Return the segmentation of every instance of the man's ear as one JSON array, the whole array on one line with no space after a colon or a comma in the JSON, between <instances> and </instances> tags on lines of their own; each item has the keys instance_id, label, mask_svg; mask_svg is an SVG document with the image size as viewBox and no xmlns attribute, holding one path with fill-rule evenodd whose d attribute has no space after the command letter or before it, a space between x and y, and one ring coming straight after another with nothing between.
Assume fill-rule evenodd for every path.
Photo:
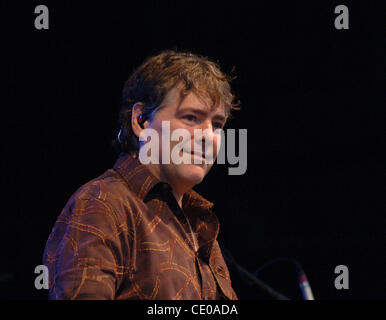
<instances>
[{"instance_id":1,"label":"man's ear","mask_svg":"<svg viewBox=\"0 0 386 320\"><path fill-rule=\"evenodd\" d=\"M132 109L131 119L131 123L132 129L134 133L137 137L139 137L142 130L144 129L138 121L138 117L142 114L144 105L142 102L139 102L135 103Z\"/></svg>"}]
</instances>

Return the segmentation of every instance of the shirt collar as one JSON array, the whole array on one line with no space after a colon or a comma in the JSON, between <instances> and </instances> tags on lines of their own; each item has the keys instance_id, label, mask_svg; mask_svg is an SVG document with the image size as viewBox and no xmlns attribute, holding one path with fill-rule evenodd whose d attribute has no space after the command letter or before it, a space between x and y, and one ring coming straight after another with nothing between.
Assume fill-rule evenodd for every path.
<instances>
[{"instance_id":1,"label":"shirt collar","mask_svg":"<svg viewBox=\"0 0 386 320\"><path fill-rule=\"evenodd\" d=\"M193 230L197 233L198 237L200 255L204 258L209 259L210 253L219 231L219 222L217 217L212 211L213 203L205 199L195 191L191 189L184 194L182 201L182 207L185 214L189 217ZM170 190L170 186L166 183L161 181L157 178L135 157L126 153L121 153L113 168L125 181L129 187L142 201L158 189ZM166 222L170 220L171 215L161 216Z\"/></svg>"},{"instance_id":2,"label":"shirt collar","mask_svg":"<svg viewBox=\"0 0 386 320\"><path fill-rule=\"evenodd\" d=\"M134 192L142 201L148 193L160 180L157 178L135 157L126 153L121 153L118 158L114 165L113 169L122 177L127 184L130 190Z\"/></svg>"},{"instance_id":3,"label":"shirt collar","mask_svg":"<svg viewBox=\"0 0 386 320\"><path fill-rule=\"evenodd\" d=\"M143 201L149 192L161 181L156 177L135 157L126 153L121 153L118 158L113 168L117 172L118 172L128 185L131 190ZM182 204L183 209L187 209L191 207L197 207L208 210L213 207L213 203L207 200L192 189L184 194Z\"/></svg>"}]
</instances>

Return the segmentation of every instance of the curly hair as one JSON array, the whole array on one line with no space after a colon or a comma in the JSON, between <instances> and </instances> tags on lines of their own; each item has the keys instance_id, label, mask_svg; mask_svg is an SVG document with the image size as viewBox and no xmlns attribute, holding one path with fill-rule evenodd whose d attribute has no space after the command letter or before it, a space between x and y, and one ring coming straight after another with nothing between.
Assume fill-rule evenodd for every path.
<instances>
[{"instance_id":1,"label":"curly hair","mask_svg":"<svg viewBox=\"0 0 386 320\"><path fill-rule=\"evenodd\" d=\"M122 96L122 104L118 122L119 126L115 133L115 138L113 142L113 146L118 153L123 152L130 153L137 152L139 148L138 138L132 130L131 123L132 108L136 102L143 102L142 114L144 118L151 119L159 108L165 97L172 89L181 83L182 87L180 93L182 98L191 92L195 93L198 97L208 99L211 103L211 111L223 104L227 116L231 116L231 110L238 109L239 102L235 102L235 97L230 88L230 83L233 79L228 75L222 72L217 64L206 57L201 56L188 52L167 50L149 58L135 70L126 82L123 89Z\"/></svg>"}]
</instances>

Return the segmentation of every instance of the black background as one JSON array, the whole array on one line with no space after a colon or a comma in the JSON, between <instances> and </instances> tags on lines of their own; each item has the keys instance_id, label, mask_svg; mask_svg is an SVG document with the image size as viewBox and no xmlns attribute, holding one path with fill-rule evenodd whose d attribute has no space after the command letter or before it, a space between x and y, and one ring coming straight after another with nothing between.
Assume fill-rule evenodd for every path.
<instances>
[{"instance_id":1,"label":"black background","mask_svg":"<svg viewBox=\"0 0 386 320\"><path fill-rule=\"evenodd\" d=\"M384 56L384 19L381 1L333 2L321 1L317 4L305 1L195 2L128 1L125 5L108 2L82 4L74 1L40 2L2 1L1 5L2 73L5 83L1 88L2 137L1 180L2 185L0 295L4 299L46 299L47 291L34 289L34 268L41 263L44 246L56 218L70 196L78 187L102 173L113 165L116 156L110 145L115 127L123 84L133 70L147 57L165 49L181 49L204 55L218 62L228 74L234 66L233 90L243 104L227 128L248 128L248 170L244 176L228 176L226 165L217 165L196 190L215 204L216 213L221 222L219 241L232 252L237 261L251 271L272 259L282 256L292 257L301 262L307 274L316 299L384 299L386 284L384 185ZM294 299L302 299L293 265L282 261L261 272L260 277L279 291ZM230 268L234 287L240 299L269 299L261 290L245 283L234 269ZM34 7L44 3L49 7L50 30L34 29ZM349 290L338 290L334 288L335 266L344 264L349 268ZM336 30L334 7L343 3L349 7L349 30Z\"/></svg>"}]
</instances>

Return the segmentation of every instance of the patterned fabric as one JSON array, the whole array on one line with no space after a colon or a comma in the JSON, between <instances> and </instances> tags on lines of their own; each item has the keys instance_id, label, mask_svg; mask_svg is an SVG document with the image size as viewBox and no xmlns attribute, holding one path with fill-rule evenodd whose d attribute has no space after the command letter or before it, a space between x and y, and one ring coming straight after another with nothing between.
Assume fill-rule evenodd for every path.
<instances>
[{"instance_id":1,"label":"patterned fabric","mask_svg":"<svg viewBox=\"0 0 386 320\"><path fill-rule=\"evenodd\" d=\"M211 210L213 204L192 190L183 196L182 210L178 205L168 184L161 182L143 165L134 157L122 153L113 167L99 177L87 183L74 193L62 211L48 239L44 253L43 262L49 269L49 299L56 299L190 299L238 299L232 287L229 273L216 239L219 231L219 221ZM189 220L191 226L197 237L199 248L195 253L191 233L185 217Z\"/></svg>"}]
</instances>

